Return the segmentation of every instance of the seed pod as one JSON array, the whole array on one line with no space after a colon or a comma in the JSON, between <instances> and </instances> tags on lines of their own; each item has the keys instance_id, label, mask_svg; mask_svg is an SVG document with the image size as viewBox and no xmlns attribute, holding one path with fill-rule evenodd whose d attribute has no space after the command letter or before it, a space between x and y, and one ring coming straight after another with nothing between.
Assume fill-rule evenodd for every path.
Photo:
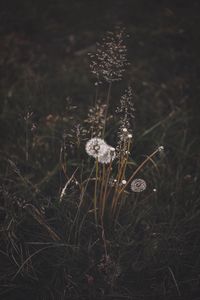
<instances>
[{"instance_id":1,"label":"seed pod","mask_svg":"<svg viewBox=\"0 0 200 300\"><path fill-rule=\"evenodd\" d=\"M147 185L146 186L146 182L142 179L136 179L132 181L131 186L131 190L134 192L141 192L145 190Z\"/></svg>"}]
</instances>

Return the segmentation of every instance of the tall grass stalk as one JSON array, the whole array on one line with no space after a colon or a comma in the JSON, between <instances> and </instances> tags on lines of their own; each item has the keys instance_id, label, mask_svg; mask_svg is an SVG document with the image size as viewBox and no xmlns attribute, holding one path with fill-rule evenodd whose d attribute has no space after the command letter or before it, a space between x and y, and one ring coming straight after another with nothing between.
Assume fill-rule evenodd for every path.
<instances>
[{"instance_id":1,"label":"tall grass stalk","mask_svg":"<svg viewBox=\"0 0 200 300\"><path fill-rule=\"evenodd\" d=\"M98 158L96 158L95 165L96 175L95 182L94 197L94 208L95 220L97 226L98 224L97 209L97 205L98 191L99 175L99 165Z\"/></svg>"},{"instance_id":2,"label":"tall grass stalk","mask_svg":"<svg viewBox=\"0 0 200 300\"><path fill-rule=\"evenodd\" d=\"M112 82L109 82L107 97L106 102L105 118L103 131L102 135L104 139L105 138L105 134L106 126L107 119L109 107L111 94Z\"/></svg>"}]
</instances>

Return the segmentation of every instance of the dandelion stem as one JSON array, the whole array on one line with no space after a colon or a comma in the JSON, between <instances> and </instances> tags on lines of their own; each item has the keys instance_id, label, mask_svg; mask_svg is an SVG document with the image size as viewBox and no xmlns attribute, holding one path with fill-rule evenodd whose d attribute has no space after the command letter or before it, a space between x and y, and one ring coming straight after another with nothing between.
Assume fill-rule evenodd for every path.
<instances>
[{"instance_id":1,"label":"dandelion stem","mask_svg":"<svg viewBox=\"0 0 200 300\"><path fill-rule=\"evenodd\" d=\"M98 187L97 189L98 185L98 175L99 171L98 168L99 170L98 166L99 162L98 164L98 158L96 158L96 173L95 184L94 199L94 209L95 217L96 225L98 224L97 215L97 195Z\"/></svg>"},{"instance_id":2,"label":"dandelion stem","mask_svg":"<svg viewBox=\"0 0 200 300\"><path fill-rule=\"evenodd\" d=\"M105 185L103 197L102 202L102 208L101 215L102 219L103 219L105 207L106 199L108 184L109 180L112 167L112 161L110 161L109 167L108 169L107 176L105 180Z\"/></svg>"}]
</instances>

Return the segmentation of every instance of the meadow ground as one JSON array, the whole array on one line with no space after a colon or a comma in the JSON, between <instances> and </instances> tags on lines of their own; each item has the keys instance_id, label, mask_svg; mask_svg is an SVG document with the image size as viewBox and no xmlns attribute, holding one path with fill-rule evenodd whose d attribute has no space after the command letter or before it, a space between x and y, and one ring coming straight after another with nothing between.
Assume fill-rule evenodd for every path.
<instances>
[{"instance_id":1,"label":"meadow ground","mask_svg":"<svg viewBox=\"0 0 200 300\"><path fill-rule=\"evenodd\" d=\"M0 68L1 72L0 91L0 254L0 300L99 299L149 299L187 299L200 300L200 200L199 177L200 157L199 118L200 34L199 1L155 1L136 0L94 1L30 1L17 1L0 2ZM128 35L125 39L129 64L121 80L112 83L111 96L107 97L108 79L99 84L91 73L88 53L95 53L96 45L108 31L114 31L117 25L124 29ZM113 167L101 166L86 154L85 145L89 138L99 130L106 131L103 135L107 143L116 148L119 138L120 123L123 118L116 110L128 85L133 89L134 118L129 125L133 139L130 146L130 156L113 160ZM163 154L159 152L140 170L137 177L145 179L147 187L142 193L131 192L129 187L123 190L122 183L156 149L162 144L165 150ZM113 186L112 172L119 182L117 188ZM109 97L108 112L105 105ZM103 126L107 115L107 127Z\"/></svg>"}]
</instances>

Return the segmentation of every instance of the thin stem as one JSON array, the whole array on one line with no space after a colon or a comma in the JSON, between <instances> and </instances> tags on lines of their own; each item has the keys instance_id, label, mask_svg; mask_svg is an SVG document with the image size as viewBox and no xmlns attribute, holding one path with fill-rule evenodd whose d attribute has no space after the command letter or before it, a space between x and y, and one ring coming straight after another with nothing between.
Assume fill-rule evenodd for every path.
<instances>
[{"instance_id":1,"label":"thin stem","mask_svg":"<svg viewBox=\"0 0 200 300\"><path fill-rule=\"evenodd\" d=\"M134 177L143 167L150 159L151 161L151 158L161 150L157 149L153 152L153 153L144 160L133 173L130 177L127 182L119 192L116 198L115 202L115 206L113 210L113 216L115 213L116 205L118 201L120 196L124 191L128 185Z\"/></svg>"},{"instance_id":2,"label":"thin stem","mask_svg":"<svg viewBox=\"0 0 200 300\"><path fill-rule=\"evenodd\" d=\"M120 154L118 168L117 177L117 181L115 190L112 203L111 210L115 205L115 199L117 195L119 187L120 182L124 179L126 171L126 168L128 160L129 153L131 142L130 138L129 140L128 138L128 146L125 144L127 144L127 140L124 140L123 145L124 146L120 145L120 150L119 152ZM125 151L125 156L124 154Z\"/></svg>"},{"instance_id":3,"label":"thin stem","mask_svg":"<svg viewBox=\"0 0 200 300\"><path fill-rule=\"evenodd\" d=\"M133 173L129 179L128 180L126 184L122 189L120 192L120 193L123 192L128 185L134 177L142 168L150 159L151 161L151 158L161 150L157 149L152 153L152 154L145 159Z\"/></svg>"},{"instance_id":4,"label":"thin stem","mask_svg":"<svg viewBox=\"0 0 200 300\"><path fill-rule=\"evenodd\" d=\"M88 178L80 184L80 200L76 214L70 229L68 240L69 241L71 237L72 231L74 227L79 216L79 213L82 205L84 201L84 196L86 192L88 185L91 179L92 173L93 173L95 168L95 163L92 169ZM85 183L85 187L84 185Z\"/></svg>"},{"instance_id":5,"label":"thin stem","mask_svg":"<svg viewBox=\"0 0 200 300\"><path fill-rule=\"evenodd\" d=\"M109 166L106 179L105 182L105 187L103 197L102 204L102 208L101 215L102 219L103 219L105 207L106 199L108 184L109 180L112 167L112 160L109 165Z\"/></svg>"},{"instance_id":6,"label":"thin stem","mask_svg":"<svg viewBox=\"0 0 200 300\"><path fill-rule=\"evenodd\" d=\"M97 215L97 192L98 188L97 190L98 182L98 172L99 174L98 169L99 169L98 166L98 158L96 158L96 173L95 184L94 199L94 209L95 217L96 225L98 224Z\"/></svg>"},{"instance_id":7,"label":"thin stem","mask_svg":"<svg viewBox=\"0 0 200 300\"><path fill-rule=\"evenodd\" d=\"M106 243L105 233L103 221L103 218L101 218L102 232L102 238L104 246L105 254L106 260L108 256L108 255Z\"/></svg>"},{"instance_id":8,"label":"thin stem","mask_svg":"<svg viewBox=\"0 0 200 300\"><path fill-rule=\"evenodd\" d=\"M105 165L103 164L102 176L101 181L100 197L100 204L102 203L103 191L104 187L105 177L106 172L105 169ZM100 205L100 207L102 210L102 205Z\"/></svg>"},{"instance_id":9,"label":"thin stem","mask_svg":"<svg viewBox=\"0 0 200 300\"><path fill-rule=\"evenodd\" d=\"M128 159L131 142L131 139L129 139L128 142L127 150L123 163L122 179L123 180L125 176L126 170Z\"/></svg>"},{"instance_id":10,"label":"thin stem","mask_svg":"<svg viewBox=\"0 0 200 300\"><path fill-rule=\"evenodd\" d=\"M126 150L126 141L124 141L123 149L120 152L119 164L118 169L118 173L116 186L112 202L111 210L113 210L116 204L116 199L115 201L118 192L120 183L124 178L126 170L126 169L128 158L130 147L131 141L129 138L128 143L127 152L125 156L124 157L124 153Z\"/></svg>"},{"instance_id":11,"label":"thin stem","mask_svg":"<svg viewBox=\"0 0 200 300\"><path fill-rule=\"evenodd\" d=\"M106 124L107 118L109 105L111 93L112 82L109 82L107 97L106 102L105 118L105 119L103 131L103 138L105 135Z\"/></svg>"},{"instance_id":12,"label":"thin stem","mask_svg":"<svg viewBox=\"0 0 200 300\"><path fill-rule=\"evenodd\" d=\"M29 157L29 152L28 154L29 150L29 143L28 128L28 120L26 119L25 125L26 123L25 127L26 125L25 132L25 136L26 150L26 161L28 161Z\"/></svg>"}]
</instances>

